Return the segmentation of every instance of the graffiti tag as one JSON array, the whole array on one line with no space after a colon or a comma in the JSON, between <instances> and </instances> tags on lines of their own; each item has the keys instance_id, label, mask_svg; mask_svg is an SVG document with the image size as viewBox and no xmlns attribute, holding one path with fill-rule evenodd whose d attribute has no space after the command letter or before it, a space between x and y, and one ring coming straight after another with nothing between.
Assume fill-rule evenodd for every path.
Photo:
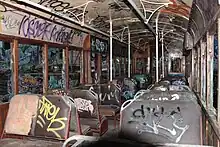
<instances>
[{"instance_id":1,"label":"graffiti tag","mask_svg":"<svg viewBox=\"0 0 220 147\"><path fill-rule=\"evenodd\" d=\"M183 124L183 119L181 114L180 107L176 107L176 109L172 109L171 111L165 111L164 107L161 107L157 106L156 108L146 107L146 109L144 109L144 105L141 105L141 108L137 109L134 111L133 112L132 119L129 121L127 122L130 124L134 123L138 125L136 128L138 128L138 132L136 132L140 135L145 132L148 133L160 134L164 135L170 139L175 141L177 143L179 142L186 131L188 130L189 126L190 125L185 125L184 127L180 126L179 125L179 124ZM172 128L166 127L162 124L162 120L165 119L171 119L172 121Z\"/></svg>"},{"instance_id":2,"label":"graffiti tag","mask_svg":"<svg viewBox=\"0 0 220 147\"><path fill-rule=\"evenodd\" d=\"M54 133L56 137L61 138L61 137L57 131L59 131L65 128L65 123L63 122L68 120L67 119L66 117L58 118L56 118L60 110L60 108L51 103L44 95L41 100L40 98L40 104L38 110L39 108L39 114L37 120L37 124L40 125L41 128L44 128L44 126L46 123L46 121L49 121L49 125L47 126L47 130L48 132L52 132ZM58 127L52 127L52 124L55 124L53 123L60 124Z\"/></svg>"},{"instance_id":3,"label":"graffiti tag","mask_svg":"<svg viewBox=\"0 0 220 147\"><path fill-rule=\"evenodd\" d=\"M76 104L77 109L81 112L86 111L88 111L92 114L94 110L94 108L91 101L90 100L86 100L81 98L78 98L74 99L74 100Z\"/></svg>"}]
</instances>

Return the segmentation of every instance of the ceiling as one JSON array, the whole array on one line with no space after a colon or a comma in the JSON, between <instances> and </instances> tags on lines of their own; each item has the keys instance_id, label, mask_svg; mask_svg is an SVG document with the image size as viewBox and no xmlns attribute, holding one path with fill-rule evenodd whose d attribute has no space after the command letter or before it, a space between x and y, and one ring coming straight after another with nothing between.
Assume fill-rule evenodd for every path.
<instances>
[{"instance_id":1,"label":"ceiling","mask_svg":"<svg viewBox=\"0 0 220 147\"><path fill-rule=\"evenodd\" d=\"M153 33L149 29L147 26L148 24L152 27L154 32L156 24L155 22L157 14L160 10L159 20L158 24L159 34L163 31L165 35L164 37L165 45L169 51L182 50L184 37L185 33L187 29L188 23L192 2L192 0L133 0L133 4L138 8L136 9L132 9L128 5L127 0L29 0L43 6L49 8L54 12L59 13L73 19L83 25L84 24L101 31L109 34L110 26L110 18L112 21L113 29L113 36L119 40L127 42L128 40L128 27L131 34L131 43L140 49L144 48L148 44L155 47L155 37ZM144 20L141 20L137 16L137 9L143 17L144 15ZM144 25L143 21L146 23Z\"/></svg>"}]
</instances>

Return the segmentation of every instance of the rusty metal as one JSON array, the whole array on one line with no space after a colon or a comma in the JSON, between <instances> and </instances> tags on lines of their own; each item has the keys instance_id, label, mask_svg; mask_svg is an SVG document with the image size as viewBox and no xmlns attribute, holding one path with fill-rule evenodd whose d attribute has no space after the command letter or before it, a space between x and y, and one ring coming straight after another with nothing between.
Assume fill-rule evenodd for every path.
<instances>
[{"instance_id":1,"label":"rusty metal","mask_svg":"<svg viewBox=\"0 0 220 147\"><path fill-rule=\"evenodd\" d=\"M2 137L1 134L2 136L4 126L5 124L6 118L8 111L9 107L9 103L0 103L0 139Z\"/></svg>"},{"instance_id":2,"label":"rusty metal","mask_svg":"<svg viewBox=\"0 0 220 147\"><path fill-rule=\"evenodd\" d=\"M12 63L11 62L12 67L12 81L13 79L12 86L12 90L14 95L18 94L19 92L19 90L18 81L19 83L18 78L18 66L19 62L18 64L19 59L18 44L18 40L13 40L13 44L11 57L12 61L11 59Z\"/></svg>"},{"instance_id":3,"label":"rusty metal","mask_svg":"<svg viewBox=\"0 0 220 147\"><path fill-rule=\"evenodd\" d=\"M45 45L41 48L43 49L42 55L43 59L42 57L43 69L43 93L46 93L48 90L48 81L49 83L48 78L48 74L49 70L48 67L49 63L48 58L48 45L47 44L43 44Z\"/></svg>"}]
</instances>

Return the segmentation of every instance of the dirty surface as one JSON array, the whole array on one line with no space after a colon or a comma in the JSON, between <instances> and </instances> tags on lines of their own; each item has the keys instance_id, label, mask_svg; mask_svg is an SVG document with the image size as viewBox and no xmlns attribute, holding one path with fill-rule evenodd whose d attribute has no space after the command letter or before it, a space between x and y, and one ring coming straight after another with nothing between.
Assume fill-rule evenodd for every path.
<instances>
[{"instance_id":1,"label":"dirty surface","mask_svg":"<svg viewBox=\"0 0 220 147\"><path fill-rule=\"evenodd\" d=\"M3 147L60 147L62 146L62 142L53 142L41 140L24 140L16 139L6 138L8 139L4 139L0 140L0 146Z\"/></svg>"}]
</instances>

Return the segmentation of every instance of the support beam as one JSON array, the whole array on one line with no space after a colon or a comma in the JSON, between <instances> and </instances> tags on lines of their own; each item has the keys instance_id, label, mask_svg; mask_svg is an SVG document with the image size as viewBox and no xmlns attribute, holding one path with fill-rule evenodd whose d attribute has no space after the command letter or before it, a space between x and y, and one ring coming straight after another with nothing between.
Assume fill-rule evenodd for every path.
<instances>
[{"instance_id":1,"label":"support beam","mask_svg":"<svg viewBox=\"0 0 220 147\"><path fill-rule=\"evenodd\" d=\"M114 80L111 78L113 78L112 73L113 73L112 70L113 70L112 65L113 67L112 60L113 58L112 53L113 55L112 50L112 38L113 40L112 31L112 21L110 16L110 81Z\"/></svg>"},{"instance_id":2,"label":"support beam","mask_svg":"<svg viewBox=\"0 0 220 147\"><path fill-rule=\"evenodd\" d=\"M159 50L158 52L159 48L159 43L158 36L159 38L158 33L158 21L160 13L160 11L159 11L156 18L156 82L160 81L159 80Z\"/></svg>"},{"instance_id":3,"label":"support beam","mask_svg":"<svg viewBox=\"0 0 220 147\"><path fill-rule=\"evenodd\" d=\"M64 82L63 84L65 86L63 87L66 92L69 90L69 49L67 46L64 50L63 48L63 67L62 74L62 78Z\"/></svg>"},{"instance_id":4,"label":"support beam","mask_svg":"<svg viewBox=\"0 0 220 147\"><path fill-rule=\"evenodd\" d=\"M130 42L130 31L128 27L128 78L130 78L131 74L130 76L131 72L131 55Z\"/></svg>"},{"instance_id":5,"label":"support beam","mask_svg":"<svg viewBox=\"0 0 220 147\"><path fill-rule=\"evenodd\" d=\"M164 37L163 39L164 35L163 30L161 35L162 37L162 52L161 50L162 54L162 76L164 79L165 74L164 70L165 71L164 57Z\"/></svg>"},{"instance_id":6,"label":"support beam","mask_svg":"<svg viewBox=\"0 0 220 147\"><path fill-rule=\"evenodd\" d=\"M18 44L18 40L13 40L12 47L12 52L11 56L12 58L11 62L12 72L12 89L13 95L15 95L19 93L19 80L18 82L19 78L18 67L19 61L19 57Z\"/></svg>"},{"instance_id":7,"label":"support beam","mask_svg":"<svg viewBox=\"0 0 220 147\"><path fill-rule=\"evenodd\" d=\"M138 18L143 22L145 26L149 31L153 33L154 36L156 36L156 34L154 30L147 22L147 20L144 16L140 11L136 5L133 0L125 0L125 4L130 8L131 8Z\"/></svg>"},{"instance_id":8,"label":"support beam","mask_svg":"<svg viewBox=\"0 0 220 147\"><path fill-rule=\"evenodd\" d=\"M48 89L48 70L49 72L48 67L48 63L49 65L48 60L48 45L46 44L45 43L42 49L43 49L43 53L42 51L43 55L43 60L42 58L43 62L42 60L43 64L43 93L47 93Z\"/></svg>"}]
</instances>

